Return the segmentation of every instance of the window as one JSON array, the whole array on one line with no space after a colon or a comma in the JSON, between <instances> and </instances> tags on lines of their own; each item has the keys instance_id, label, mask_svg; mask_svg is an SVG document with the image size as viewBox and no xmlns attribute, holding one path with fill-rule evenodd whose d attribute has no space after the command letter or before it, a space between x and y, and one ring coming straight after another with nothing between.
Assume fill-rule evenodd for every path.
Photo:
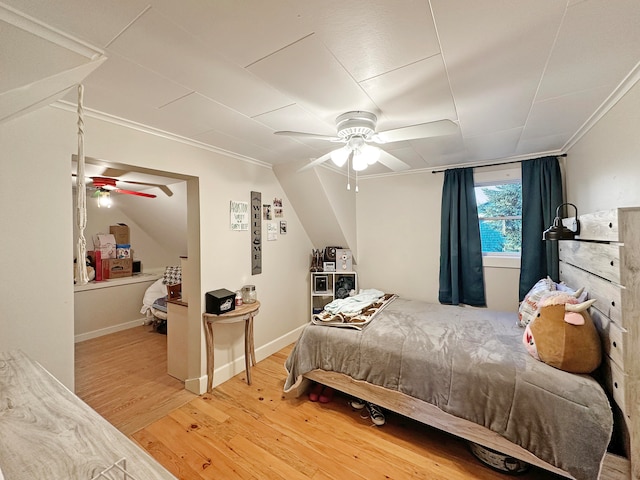
<instances>
[{"instance_id":1,"label":"window","mask_svg":"<svg viewBox=\"0 0 640 480\"><path fill-rule=\"evenodd\" d=\"M480 228L482 252L485 256L497 255L502 256L520 256L521 246L522 216L522 189L520 180L502 181L476 183L475 190Z\"/></svg>"}]
</instances>

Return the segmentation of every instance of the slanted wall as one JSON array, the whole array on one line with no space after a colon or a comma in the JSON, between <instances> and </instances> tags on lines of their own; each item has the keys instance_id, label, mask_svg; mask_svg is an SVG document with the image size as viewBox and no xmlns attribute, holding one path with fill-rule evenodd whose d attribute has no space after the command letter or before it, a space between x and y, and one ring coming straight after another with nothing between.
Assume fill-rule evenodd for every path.
<instances>
[{"instance_id":1,"label":"slanted wall","mask_svg":"<svg viewBox=\"0 0 640 480\"><path fill-rule=\"evenodd\" d=\"M352 251L353 259L357 264L356 203L356 194L353 189L346 190L347 181L345 176L328 168L320 166L301 172L297 171L305 162L294 162L273 166L274 172L285 192L312 243L314 248L321 249L327 246L341 246Z\"/></svg>"}]
</instances>

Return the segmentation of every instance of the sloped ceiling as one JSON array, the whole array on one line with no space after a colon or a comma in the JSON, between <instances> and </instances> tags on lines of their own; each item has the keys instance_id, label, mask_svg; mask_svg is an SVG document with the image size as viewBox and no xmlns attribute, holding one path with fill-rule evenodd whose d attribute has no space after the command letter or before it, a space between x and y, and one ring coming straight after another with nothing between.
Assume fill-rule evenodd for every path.
<instances>
[{"instance_id":1,"label":"sloped ceiling","mask_svg":"<svg viewBox=\"0 0 640 480\"><path fill-rule=\"evenodd\" d=\"M85 86L85 109L139 124L267 166L305 163L337 147L321 139L277 136L273 132L286 129L335 136L335 118L346 111L365 110L378 115L377 131L448 119L457 125L454 134L383 144L383 160L392 155L412 171L448 166L461 166L565 152L640 76L640 3L636 0L488 0L242 0L126 0L3 0L0 5L0 123L61 97L72 106L77 94L67 88L81 80ZM361 176L391 173L390 167L378 163L361 172Z\"/></svg>"},{"instance_id":2,"label":"sloped ceiling","mask_svg":"<svg viewBox=\"0 0 640 480\"><path fill-rule=\"evenodd\" d=\"M5 12L9 8L106 54L108 61L86 79L85 106L270 164L288 163L318 157L335 147L322 140L274 136L275 130L296 130L335 136L334 118L345 111L367 110L377 114L379 130L444 119L453 120L460 128L452 135L394 143L383 147L414 169L563 152L631 73L635 75L640 55L640 2L633 0L564 0L429 0L269 0L218 0L206 3L199 0L108 0L5 0ZM0 93L79 65L73 53L50 53L51 46L36 45L13 23L3 25L0 44L3 65L21 66L0 82ZM368 168L363 175L389 172L382 164ZM75 94L69 93L65 99L75 103Z\"/></svg>"},{"instance_id":3,"label":"sloped ceiling","mask_svg":"<svg viewBox=\"0 0 640 480\"><path fill-rule=\"evenodd\" d=\"M0 123L4 122L58 100L104 62L106 58L100 49L93 47L41 23L5 5L0 2L0 63L2 70L0 77Z\"/></svg>"}]
</instances>

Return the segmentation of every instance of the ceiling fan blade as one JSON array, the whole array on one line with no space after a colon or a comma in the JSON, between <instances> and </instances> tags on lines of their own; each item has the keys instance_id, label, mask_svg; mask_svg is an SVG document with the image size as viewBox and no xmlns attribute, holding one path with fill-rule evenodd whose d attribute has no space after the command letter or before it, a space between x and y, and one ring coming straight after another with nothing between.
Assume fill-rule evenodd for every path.
<instances>
[{"instance_id":1,"label":"ceiling fan blade","mask_svg":"<svg viewBox=\"0 0 640 480\"><path fill-rule=\"evenodd\" d=\"M122 183L126 183L136 185L148 186L152 187L156 187L158 188L169 197L173 195L173 193L167 185L142 182L126 180L121 180L118 182Z\"/></svg>"},{"instance_id":2,"label":"ceiling fan blade","mask_svg":"<svg viewBox=\"0 0 640 480\"><path fill-rule=\"evenodd\" d=\"M105 177L119 177L129 172L125 170L114 168L105 168L101 175Z\"/></svg>"},{"instance_id":3,"label":"ceiling fan blade","mask_svg":"<svg viewBox=\"0 0 640 480\"><path fill-rule=\"evenodd\" d=\"M144 197L149 198L156 198L156 195L147 193L128 190L120 189L121 188L116 188L111 191L113 191L117 193L126 194Z\"/></svg>"},{"instance_id":4,"label":"ceiling fan blade","mask_svg":"<svg viewBox=\"0 0 640 480\"><path fill-rule=\"evenodd\" d=\"M389 153L381 149L380 152L380 157L378 160L378 162L395 172L403 171L410 169L410 166L406 163Z\"/></svg>"},{"instance_id":5,"label":"ceiling fan blade","mask_svg":"<svg viewBox=\"0 0 640 480\"><path fill-rule=\"evenodd\" d=\"M450 120L446 119L437 121L397 128L377 133L373 136L372 140L377 143L387 143L439 136L454 134L458 131L458 125Z\"/></svg>"},{"instance_id":6,"label":"ceiling fan blade","mask_svg":"<svg viewBox=\"0 0 640 480\"><path fill-rule=\"evenodd\" d=\"M331 158L331 152L328 153L318 158L317 158L306 165L302 167L298 170L296 171L299 173L307 170L318 165Z\"/></svg>"},{"instance_id":7,"label":"ceiling fan blade","mask_svg":"<svg viewBox=\"0 0 640 480\"><path fill-rule=\"evenodd\" d=\"M340 142L344 140L335 136L331 136L319 134L301 132L291 131L277 131L273 133L276 135L297 137L312 138L334 142Z\"/></svg>"}]
</instances>

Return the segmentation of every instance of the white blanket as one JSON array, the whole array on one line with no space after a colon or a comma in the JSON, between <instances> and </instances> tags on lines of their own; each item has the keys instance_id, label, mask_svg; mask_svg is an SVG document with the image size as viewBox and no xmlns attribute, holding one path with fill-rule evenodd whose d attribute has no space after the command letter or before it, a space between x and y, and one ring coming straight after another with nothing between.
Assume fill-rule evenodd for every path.
<instances>
[{"instance_id":1,"label":"white blanket","mask_svg":"<svg viewBox=\"0 0 640 480\"><path fill-rule=\"evenodd\" d=\"M347 315L353 315L360 312L384 296L384 292L374 289L361 289L359 293L353 296L342 299L336 299L325 306L324 310L329 313L334 315L340 313Z\"/></svg>"}]
</instances>

